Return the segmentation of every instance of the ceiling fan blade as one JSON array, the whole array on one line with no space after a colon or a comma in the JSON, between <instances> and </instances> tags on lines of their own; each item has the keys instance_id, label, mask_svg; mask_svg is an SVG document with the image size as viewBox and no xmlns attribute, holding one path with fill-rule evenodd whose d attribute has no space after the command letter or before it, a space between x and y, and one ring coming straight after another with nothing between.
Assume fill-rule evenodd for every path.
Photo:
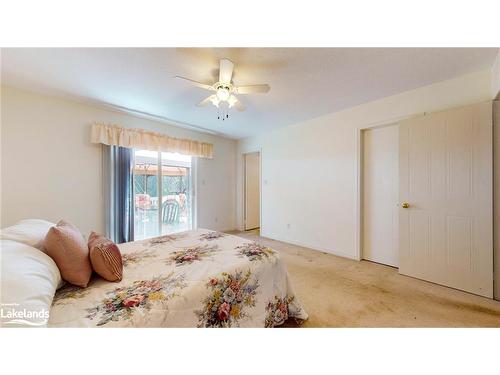
<instances>
[{"instance_id":1,"label":"ceiling fan blade","mask_svg":"<svg viewBox=\"0 0 500 375\"><path fill-rule=\"evenodd\" d=\"M245 110L246 109L242 102L241 101L237 101L235 104L235 108L239 111L240 111L240 112Z\"/></svg>"},{"instance_id":2,"label":"ceiling fan blade","mask_svg":"<svg viewBox=\"0 0 500 375\"><path fill-rule=\"evenodd\" d=\"M174 78L182 80L187 81L192 84L198 87L209 90L215 90L211 85L205 84L202 83L191 79L179 76L175 76Z\"/></svg>"},{"instance_id":3,"label":"ceiling fan blade","mask_svg":"<svg viewBox=\"0 0 500 375\"><path fill-rule=\"evenodd\" d=\"M216 95L210 95L210 96L204 99L196 105L200 107L207 105L211 102L216 99Z\"/></svg>"},{"instance_id":4,"label":"ceiling fan blade","mask_svg":"<svg viewBox=\"0 0 500 375\"><path fill-rule=\"evenodd\" d=\"M231 82L234 66L233 62L232 62L228 59L221 59L220 62L219 79L219 83L226 84L230 84Z\"/></svg>"},{"instance_id":5,"label":"ceiling fan blade","mask_svg":"<svg viewBox=\"0 0 500 375\"><path fill-rule=\"evenodd\" d=\"M262 93L266 93L270 91L270 86L267 84L258 84L260 85L255 85L239 86L234 88L236 93L239 94L243 94Z\"/></svg>"}]
</instances>

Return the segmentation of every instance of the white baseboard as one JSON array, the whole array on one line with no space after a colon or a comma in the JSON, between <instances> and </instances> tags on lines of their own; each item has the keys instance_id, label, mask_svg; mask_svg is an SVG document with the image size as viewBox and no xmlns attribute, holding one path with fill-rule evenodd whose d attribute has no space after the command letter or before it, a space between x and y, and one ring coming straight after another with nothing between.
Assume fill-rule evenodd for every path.
<instances>
[{"instance_id":1,"label":"white baseboard","mask_svg":"<svg viewBox=\"0 0 500 375\"><path fill-rule=\"evenodd\" d=\"M203 229L215 231L220 232L224 232L237 231L239 230L235 228L229 229L220 230L212 229L207 228L198 226L198 227L192 229L198 230L196 229Z\"/></svg>"},{"instance_id":2,"label":"white baseboard","mask_svg":"<svg viewBox=\"0 0 500 375\"><path fill-rule=\"evenodd\" d=\"M235 228L231 228L233 229L218 230L218 232L224 232L222 233L231 232L238 232L239 230Z\"/></svg>"},{"instance_id":3,"label":"white baseboard","mask_svg":"<svg viewBox=\"0 0 500 375\"><path fill-rule=\"evenodd\" d=\"M308 248L314 250L323 252L337 256L354 260L359 261L359 259L354 255L349 254L341 252L335 251L329 248L324 248L296 241L293 241L276 236L261 232L259 236L271 239L302 247Z\"/></svg>"}]
</instances>

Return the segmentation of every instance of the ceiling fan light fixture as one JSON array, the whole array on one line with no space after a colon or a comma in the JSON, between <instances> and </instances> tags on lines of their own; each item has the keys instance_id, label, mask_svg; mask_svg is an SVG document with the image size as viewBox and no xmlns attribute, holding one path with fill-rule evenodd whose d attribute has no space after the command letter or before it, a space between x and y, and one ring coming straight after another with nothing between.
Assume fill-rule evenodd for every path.
<instances>
[{"instance_id":1,"label":"ceiling fan light fixture","mask_svg":"<svg viewBox=\"0 0 500 375\"><path fill-rule=\"evenodd\" d=\"M220 102L221 101L227 101L230 95L230 92L228 88L224 87L219 87L217 90L216 95Z\"/></svg>"}]
</instances>

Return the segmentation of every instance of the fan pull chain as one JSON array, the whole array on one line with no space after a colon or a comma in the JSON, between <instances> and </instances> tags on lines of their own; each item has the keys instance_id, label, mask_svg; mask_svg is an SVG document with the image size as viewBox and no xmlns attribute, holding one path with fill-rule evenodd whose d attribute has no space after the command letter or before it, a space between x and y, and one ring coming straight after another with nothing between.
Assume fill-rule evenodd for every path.
<instances>
[{"instance_id":1,"label":"fan pull chain","mask_svg":"<svg viewBox=\"0 0 500 375\"><path fill-rule=\"evenodd\" d=\"M224 121L227 119L229 119L229 109L227 108L222 108L221 110L221 107L217 107L217 119L220 120L222 116L222 121Z\"/></svg>"}]
</instances>

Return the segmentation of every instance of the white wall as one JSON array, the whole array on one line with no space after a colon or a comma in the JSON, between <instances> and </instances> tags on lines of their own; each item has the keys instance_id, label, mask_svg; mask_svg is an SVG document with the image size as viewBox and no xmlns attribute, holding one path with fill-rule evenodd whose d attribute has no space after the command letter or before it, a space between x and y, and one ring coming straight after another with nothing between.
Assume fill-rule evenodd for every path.
<instances>
[{"instance_id":1,"label":"white wall","mask_svg":"<svg viewBox=\"0 0 500 375\"><path fill-rule=\"evenodd\" d=\"M8 226L23 218L42 218L54 221L64 218L74 223L86 235L92 230L104 232L105 228L102 186L102 146L90 143L90 125L94 122L114 123L129 127L148 129L174 136L206 141L214 144L214 160L199 159L197 184L198 204L198 226L219 230L235 229L235 163L236 141L180 128L114 111L3 86L1 94L1 227Z\"/></svg>"},{"instance_id":2,"label":"white wall","mask_svg":"<svg viewBox=\"0 0 500 375\"><path fill-rule=\"evenodd\" d=\"M358 165L359 129L392 122L402 117L450 108L491 99L490 85L492 72L488 69L393 96L276 130L261 136L242 140L238 142L237 207L238 228L242 228L242 153L262 148L262 213L261 232L263 236L283 240L351 258L358 258L357 227L358 193L357 189Z\"/></svg>"},{"instance_id":3,"label":"white wall","mask_svg":"<svg viewBox=\"0 0 500 375\"><path fill-rule=\"evenodd\" d=\"M495 61L493 66L491 70L491 96L493 99L496 98L500 100L500 48Z\"/></svg>"}]
</instances>

